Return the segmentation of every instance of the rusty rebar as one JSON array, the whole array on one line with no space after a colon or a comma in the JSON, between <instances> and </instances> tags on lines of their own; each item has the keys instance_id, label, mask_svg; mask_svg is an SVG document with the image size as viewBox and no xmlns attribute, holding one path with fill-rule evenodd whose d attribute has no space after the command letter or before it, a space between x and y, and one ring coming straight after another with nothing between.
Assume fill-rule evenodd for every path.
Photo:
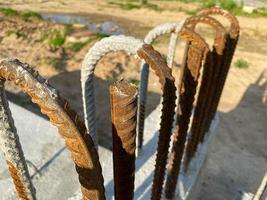
<instances>
[{"instance_id":1,"label":"rusty rebar","mask_svg":"<svg viewBox=\"0 0 267 200\"><path fill-rule=\"evenodd\" d=\"M203 123L203 127L201 128L200 135L200 141L203 142L204 138L204 134L209 130L210 126L211 123L216 113L216 111L218 107L220 99L223 89L232 60L235 51L239 36L239 30L240 30L238 21L236 17L227 11L222 9L218 7L208 9L204 10L199 14L204 15L209 15L218 14L223 16L229 20L230 22L230 28L227 33L226 38L225 47L220 60L218 61L216 65L219 69L218 75L219 74L217 81L216 79L215 91L211 97L209 98L211 98L210 102L212 102L212 104L206 114L208 117L203 118L206 120Z\"/></svg>"},{"instance_id":2,"label":"rusty rebar","mask_svg":"<svg viewBox=\"0 0 267 200\"><path fill-rule=\"evenodd\" d=\"M87 133L85 126L80 120L76 112L70 109L70 107L67 101L60 97L56 90L50 86L46 80L39 76L38 72L32 69L32 67L17 60L7 59L0 59L0 79L11 81L18 85L21 89L31 97L33 102L39 105L41 109L41 112L47 115L52 123L57 127L60 134L63 138L75 164L81 186L81 190L83 195L83 199L88 200L104 200L105 196L102 172L96 149L94 147L92 139Z\"/></svg>"},{"instance_id":3,"label":"rusty rebar","mask_svg":"<svg viewBox=\"0 0 267 200\"><path fill-rule=\"evenodd\" d=\"M149 76L149 66L147 63L143 62L141 63L140 84L139 96L138 103L138 122L137 126L138 132L138 149L141 151L143 144L143 139L145 120L145 112L147 91ZM177 34L173 33L173 30L180 30L183 24L183 20L182 22L176 23L165 23L155 27L150 31L149 32L144 39L145 44L152 44L153 41L158 37L164 34L172 33L171 34L171 35L169 47L168 51L167 64L169 68L172 68L172 65L176 48Z\"/></svg>"},{"instance_id":4,"label":"rusty rebar","mask_svg":"<svg viewBox=\"0 0 267 200\"><path fill-rule=\"evenodd\" d=\"M206 58L209 51L208 45L205 42L199 35L188 29L184 29L184 31L181 31L179 34L189 41L188 51L186 59L185 67L181 85L181 88L179 88L179 102L178 104L176 126L173 135L173 144L168 171L165 189L165 197L168 199L173 199L175 195L176 186L179 173L181 165L188 128L192 109L200 72L200 68L202 67L202 63Z\"/></svg>"},{"instance_id":5,"label":"rusty rebar","mask_svg":"<svg viewBox=\"0 0 267 200\"><path fill-rule=\"evenodd\" d=\"M205 116L205 114L209 108L213 104L212 97L215 92L216 88L216 84L218 80L219 76L220 65L222 56L225 46L225 30L221 23L213 18L206 16L195 16L189 18L185 21L184 26L189 27L195 28L199 23L203 23L211 26L215 31L215 37L214 41L213 50L210 55L209 53L207 59L205 63L202 75L202 80L200 86L199 94L198 95L193 117L191 128L191 134L188 139L186 148L185 152L185 156L184 165L186 170L188 169L188 165L195 154L200 140L200 132L203 125L204 118L209 116Z\"/></svg>"},{"instance_id":6,"label":"rusty rebar","mask_svg":"<svg viewBox=\"0 0 267 200\"><path fill-rule=\"evenodd\" d=\"M164 181L165 171L167 162L168 152L171 135L173 119L175 106L175 101L176 97L175 93L176 89L174 83L174 79L171 74L171 69L169 69L165 61L158 52L153 49L150 45L144 44L142 48L138 50L138 56L144 59L147 64L154 70L159 79L163 93L162 108L162 112L160 126L158 144L156 159L156 163L154 173L154 178L152 186L152 190L151 199L154 200L159 200L161 197L162 189Z\"/></svg>"},{"instance_id":7,"label":"rusty rebar","mask_svg":"<svg viewBox=\"0 0 267 200\"><path fill-rule=\"evenodd\" d=\"M133 199L134 193L135 166L136 135L136 127L137 105L137 88L123 80L121 80L110 86L111 112L112 126L113 148L113 154L114 188L114 195L116 200L129 200Z\"/></svg>"}]
</instances>

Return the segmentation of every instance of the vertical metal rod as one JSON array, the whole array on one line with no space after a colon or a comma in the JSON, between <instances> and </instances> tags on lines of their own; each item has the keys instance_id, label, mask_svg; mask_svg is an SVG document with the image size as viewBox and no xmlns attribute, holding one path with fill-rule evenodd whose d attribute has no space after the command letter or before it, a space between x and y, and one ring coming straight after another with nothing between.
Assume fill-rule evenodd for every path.
<instances>
[{"instance_id":1,"label":"vertical metal rod","mask_svg":"<svg viewBox=\"0 0 267 200\"><path fill-rule=\"evenodd\" d=\"M212 98L215 92L216 86L217 81L218 83L219 76L219 72L221 64L223 51L225 47L225 30L221 23L219 23L216 19L206 16L196 16L188 18L185 22L185 26L188 26L195 30L196 25L200 23L206 24L210 26L214 29L216 34L214 40L213 51L207 55L206 61L204 67L200 89L197 99L192 123L191 130L190 129L191 134L188 140L185 152L185 163L184 161L185 170L187 170L188 166L196 151L197 147L200 142L201 127L205 126L203 122L209 117L208 112L213 103ZM204 131L203 136L204 138L205 133Z\"/></svg>"},{"instance_id":2,"label":"vertical metal rod","mask_svg":"<svg viewBox=\"0 0 267 200\"><path fill-rule=\"evenodd\" d=\"M167 199L173 199L175 195L177 181L180 169L187 133L188 128L195 95L198 82L199 74L205 52L206 49L200 46L190 43L188 49L187 60L182 81L182 84L180 88L179 108L177 115L177 120L175 129L174 134L173 148L172 149L169 168L168 171L166 184L165 191L165 195Z\"/></svg>"},{"instance_id":3,"label":"vertical metal rod","mask_svg":"<svg viewBox=\"0 0 267 200\"><path fill-rule=\"evenodd\" d=\"M188 137L188 140L185 152L185 158L184 162L185 170L187 170L189 164L195 153L196 148L199 142L198 137L198 130L201 125L201 121L204 109L205 109L206 103L207 98L210 92L210 80L212 79L213 71L213 55L214 54L210 53L207 56L207 61L206 61L204 66L203 67L203 72L201 84L194 112L194 114L191 127L191 135L189 139Z\"/></svg>"},{"instance_id":4,"label":"vertical metal rod","mask_svg":"<svg viewBox=\"0 0 267 200\"><path fill-rule=\"evenodd\" d=\"M154 177L152 186L152 190L151 199L154 200L160 200L161 196L164 180L168 154L172 130L175 105L176 98L175 93L176 89L174 83L174 79L171 74L171 71L164 60L158 52L153 49L154 48L149 45L144 44L141 50L140 48L137 53L140 58L144 59L147 64L148 64L158 77L161 85L162 93L163 91L162 98L162 112L160 126L158 144L156 159L156 164L154 173Z\"/></svg>"},{"instance_id":5,"label":"vertical metal rod","mask_svg":"<svg viewBox=\"0 0 267 200\"><path fill-rule=\"evenodd\" d=\"M174 60L176 49L176 47L178 36L176 33L171 33L169 44L167 58L167 64L170 69L171 67L172 69Z\"/></svg>"},{"instance_id":6,"label":"vertical metal rod","mask_svg":"<svg viewBox=\"0 0 267 200\"><path fill-rule=\"evenodd\" d=\"M138 114L138 151L142 149L143 143L143 139L145 120L145 112L147 93L148 84L149 72L149 66L146 62L142 65L141 72L139 95L139 99Z\"/></svg>"},{"instance_id":7,"label":"vertical metal rod","mask_svg":"<svg viewBox=\"0 0 267 200\"><path fill-rule=\"evenodd\" d=\"M126 82L127 81L120 80L110 87L111 111L112 126L113 140L113 161L114 179L115 185L114 183L115 199L118 200L129 200L133 199L134 191L135 167L136 134L137 95L137 91L136 87Z\"/></svg>"}]
</instances>

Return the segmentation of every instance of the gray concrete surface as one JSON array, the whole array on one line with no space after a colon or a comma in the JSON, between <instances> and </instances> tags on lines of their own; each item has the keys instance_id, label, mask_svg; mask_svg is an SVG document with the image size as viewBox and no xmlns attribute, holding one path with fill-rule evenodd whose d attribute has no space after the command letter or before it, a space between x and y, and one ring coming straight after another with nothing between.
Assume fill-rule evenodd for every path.
<instances>
[{"instance_id":1,"label":"gray concrete surface","mask_svg":"<svg viewBox=\"0 0 267 200\"><path fill-rule=\"evenodd\" d=\"M54 199L61 200L70 198L73 199L81 199L78 180L74 167L69 154L65 148L63 141L58 134L56 129L45 119L10 102L10 107L17 128L33 182L37 191L37 198L40 199L50 200ZM159 123L161 109L159 105L146 119L146 126L144 134L144 147L137 159L136 164L135 199L146 200L150 198L150 193L153 177L153 171L155 163L155 153L157 146ZM190 167L188 173L181 172L179 183L177 189L181 195L181 199L186 199L188 192L195 181L206 155L207 149L207 145L214 134L210 134L205 144L201 146L198 150L197 156ZM105 180L105 184L107 200L113 199L113 187L112 152L102 147L99 147L99 154ZM10 200L17 199L11 179L2 156L0 158L0 200ZM213 129L215 129L216 123L213 123ZM212 131L211 133L216 133Z\"/></svg>"}]
</instances>

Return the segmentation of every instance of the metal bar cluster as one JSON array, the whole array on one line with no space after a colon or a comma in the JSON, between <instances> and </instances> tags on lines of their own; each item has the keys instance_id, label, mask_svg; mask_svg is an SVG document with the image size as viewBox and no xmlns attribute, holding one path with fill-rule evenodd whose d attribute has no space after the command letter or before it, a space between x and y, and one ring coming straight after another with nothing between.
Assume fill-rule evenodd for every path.
<instances>
[{"instance_id":1,"label":"metal bar cluster","mask_svg":"<svg viewBox=\"0 0 267 200\"><path fill-rule=\"evenodd\" d=\"M76 112L72 111L67 101L61 98L53 88L28 65L15 60L0 59L0 115L1 119L0 126L0 144L6 160L18 194L21 199L36 199L35 190L31 182L19 140L4 92L4 84L6 80L15 82L25 93L32 97L32 101L40 106L42 112L48 116L52 124L57 127L71 154L79 177L83 199L101 200L105 199L105 192L102 173L97 151L97 136L95 124L94 79L94 71L99 60L109 52L122 51L134 55L142 61L141 70L140 95L137 103L137 89L133 86L122 80L110 86L113 144L114 181L115 199L133 199L134 193L136 134L136 129L138 136L138 148L142 150L144 126L146 97L149 71L150 67L158 77L162 94L162 109L151 197L152 200L161 200L165 179L166 167L168 163L165 191L165 199L174 199L181 167L187 168L195 154L198 146L204 139L216 112L238 39L239 33L239 26L236 18L229 13L216 7L201 11L199 16L189 18L179 23L167 23L157 27L148 34L144 41L126 36L114 36L103 39L91 47L84 59L81 71L81 80L85 120L85 125L80 121ZM176 45L177 37L184 39L187 43L186 52L184 56L184 64L177 87L171 71ZM150 45L152 41L162 34L171 34L167 63L157 51ZM212 51L201 36L195 32L195 27L200 23L209 24L216 32ZM226 32L224 27L215 19L208 15L219 14L225 16L231 23L230 30ZM178 91L178 104L176 108L176 87ZM196 102L193 116L192 114L195 98ZM198 84L202 70L202 77L200 85ZM173 130L174 115L176 117L175 126ZM199 85L199 95L195 95ZM169 148L172 141L172 148L169 154ZM190 127L191 116L193 121Z\"/></svg>"},{"instance_id":2,"label":"metal bar cluster","mask_svg":"<svg viewBox=\"0 0 267 200\"><path fill-rule=\"evenodd\" d=\"M52 124L56 126L60 134L64 140L75 164L81 186L81 189L84 199L105 199L104 193L103 178L97 152L93 144L92 138L88 135L84 125L79 119L78 115L71 109L67 101L60 97L56 90L49 85L47 81L40 76L27 64L22 63L18 60L2 59L0 62L0 75L2 87L5 81L11 81L18 85L21 89L31 97L33 102L39 105L42 112L48 116ZM27 169L23 163L23 153L20 147L19 140L15 130L7 104L5 104L6 100L2 101L1 110L2 123L8 124L8 126L1 126L1 147L7 161L12 178L16 187L19 198L27 200L35 199L35 193L29 178ZM4 118L8 116L9 119Z\"/></svg>"},{"instance_id":3,"label":"metal bar cluster","mask_svg":"<svg viewBox=\"0 0 267 200\"><path fill-rule=\"evenodd\" d=\"M158 77L161 85L162 95L162 113L159 133L158 147L157 151L156 162L153 185L152 199L159 199L162 191L168 154L168 150L171 138L174 111L175 107L175 90L174 79L171 74L171 70L168 68L166 63L159 53L154 50L150 45L145 44L141 41L132 37L122 36L114 36L103 39L95 44L89 51L84 60L81 73L84 106L88 112L93 113L92 109L94 109L93 83L94 70L98 61L106 54L110 52L123 51L129 54L137 55L140 59L145 61L148 64ZM87 118L87 124L89 131L93 138L96 138L96 133L91 134L90 130L94 130L95 123L89 123L90 121L95 122L95 115L85 115ZM93 141L97 142L96 139Z\"/></svg>"},{"instance_id":4,"label":"metal bar cluster","mask_svg":"<svg viewBox=\"0 0 267 200\"><path fill-rule=\"evenodd\" d=\"M192 124L191 132L192 136L188 141L188 144L186 148L186 158L185 164L187 169L191 159L193 158L197 149L199 143L201 143L204 141L205 135L209 130L212 121L215 115L219 102L220 98L231 63L232 58L235 50L238 39L239 33L239 27L237 19L229 13L217 7L205 10L204 10L199 14L207 19L207 15L218 14L222 15L230 20L230 30L226 31L220 30L222 25L217 24L216 26L212 26L216 29L216 35L214 43L214 48L212 54L212 58L209 65L204 67L203 77L199 94ZM199 20L195 25L200 22Z\"/></svg>"},{"instance_id":5,"label":"metal bar cluster","mask_svg":"<svg viewBox=\"0 0 267 200\"><path fill-rule=\"evenodd\" d=\"M191 115L191 111L193 107L193 104L198 83L198 79L200 75L200 70L202 66L203 61L206 62L205 58L209 58L210 54L210 51L207 44L205 42L200 36L196 34L191 32L191 38L189 43L187 56L184 70L181 85L179 89L179 100L177 110L177 116L176 125L173 134L173 145L170 157L170 161L168 170L168 174L166 182L165 193L167 199L172 199L175 194L177 181L181 165L188 129L189 124Z\"/></svg>"},{"instance_id":6,"label":"metal bar cluster","mask_svg":"<svg viewBox=\"0 0 267 200\"><path fill-rule=\"evenodd\" d=\"M111 111L112 124L113 150L113 161L114 181L115 185L114 194L116 200L133 199L134 193L135 166L136 135L136 125L137 103L137 88L130 84L125 81L121 80L116 83L110 87Z\"/></svg>"}]
</instances>

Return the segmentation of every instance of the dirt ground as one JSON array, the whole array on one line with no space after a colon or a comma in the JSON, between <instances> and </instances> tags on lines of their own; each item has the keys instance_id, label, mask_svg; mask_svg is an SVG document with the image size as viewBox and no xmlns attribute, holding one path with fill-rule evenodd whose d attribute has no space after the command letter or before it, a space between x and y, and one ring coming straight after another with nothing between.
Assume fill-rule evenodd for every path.
<instances>
[{"instance_id":1,"label":"dirt ground","mask_svg":"<svg viewBox=\"0 0 267 200\"><path fill-rule=\"evenodd\" d=\"M233 199L240 189L241 190L254 193L267 169L267 75L267 18L258 18L238 17L241 28L241 34L239 42L218 109L221 114L216 136L210 147L207 159L190 199L216 200ZM123 10L108 4L104 0L94 1L71 0L47 1L13 1L9 3L0 0L0 6L8 6L20 10L32 10L38 12L45 12L68 13L85 16L91 21L97 23L108 20L114 21L125 30L126 34L142 38L152 27L164 22L172 22L180 20L188 16L184 12L180 12L181 8L190 9L191 5L174 2L157 2L167 9L161 12L148 9ZM82 109L80 81L80 67L84 56L93 42L84 47L81 51L73 53L68 51L64 52L60 48L53 51L46 45L37 43L29 44L22 39L18 39L11 36L1 40L1 56L17 57L21 60L33 64L45 78L49 78L50 83L62 93L71 103L76 110L82 115ZM108 85L115 79L122 76L128 79L136 81L139 79L139 61L122 53L117 54L110 54L102 60L96 70L96 88L98 132L101 136L99 143L111 149L111 139L109 119L109 114L103 114L109 112L109 104ZM157 106L160 100L159 87L155 76L151 73L148 98L148 114ZM48 65L45 61L54 54L58 56L67 55L65 60L63 69L55 69ZM155 43L155 48L162 53L166 52L166 38L162 38L159 43ZM250 63L247 69L234 67L234 63L241 58ZM202 28L199 31L206 35L206 40L211 41L211 35L209 30ZM11 96L15 93L24 96L12 86L8 86ZM52 26L61 26L42 22L39 26L46 29ZM177 64L181 58L182 51L178 49L176 57ZM31 107L27 100L19 100L21 104ZM20 21L15 21L21 26L30 26ZM36 55L31 52L46 56L36 59ZM6 27L0 21L1 30ZM40 50L39 54L36 49Z\"/></svg>"}]
</instances>

